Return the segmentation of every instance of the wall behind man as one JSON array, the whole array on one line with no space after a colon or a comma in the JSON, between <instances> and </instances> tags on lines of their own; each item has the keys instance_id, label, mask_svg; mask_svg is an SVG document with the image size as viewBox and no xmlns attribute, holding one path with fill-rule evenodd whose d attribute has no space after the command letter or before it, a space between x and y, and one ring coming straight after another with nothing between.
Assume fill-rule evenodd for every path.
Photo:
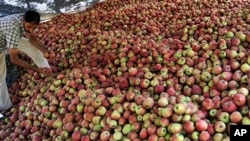
<instances>
[{"instance_id":1,"label":"wall behind man","mask_svg":"<svg viewBox=\"0 0 250 141\"><path fill-rule=\"evenodd\" d=\"M22 13L26 11L28 9L34 9L40 12L42 15L43 17L43 14L53 14L66 13L70 13L74 12L83 11L87 7L91 6L96 3L99 2L104 1L102 0L0 0L0 17L1 17L12 14L18 13Z\"/></svg>"}]
</instances>

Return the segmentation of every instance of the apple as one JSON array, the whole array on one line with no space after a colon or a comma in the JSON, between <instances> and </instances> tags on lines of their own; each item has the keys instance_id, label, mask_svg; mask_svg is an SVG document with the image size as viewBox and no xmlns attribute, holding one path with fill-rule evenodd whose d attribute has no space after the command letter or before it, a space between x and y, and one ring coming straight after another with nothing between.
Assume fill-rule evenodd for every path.
<instances>
[{"instance_id":1,"label":"apple","mask_svg":"<svg viewBox=\"0 0 250 141\"><path fill-rule=\"evenodd\" d=\"M142 139L147 139L148 137L149 136L146 128L142 128L139 134L139 137Z\"/></svg>"},{"instance_id":2,"label":"apple","mask_svg":"<svg viewBox=\"0 0 250 141\"><path fill-rule=\"evenodd\" d=\"M168 69L166 67L162 67L160 71L160 75L164 80L168 78Z\"/></svg>"},{"instance_id":3,"label":"apple","mask_svg":"<svg viewBox=\"0 0 250 141\"><path fill-rule=\"evenodd\" d=\"M173 109L175 110L173 111L179 115L181 115L185 113L186 108L184 104L182 103L178 103L176 104L175 104Z\"/></svg>"},{"instance_id":4,"label":"apple","mask_svg":"<svg viewBox=\"0 0 250 141\"><path fill-rule=\"evenodd\" d=\"M245 115L242 119L242 123L241 121L242 125L250 125L250 118L246 116Z\"/></svg>"},{"instance_id":5,"label":"apple","mask_svg":"<svg viewBox=\"0 0 250 141\"><path fill-rule=\"evenodd\" d=\"M209 112L209 117L213 118L216 117L217 113L217 109L211 109Z\"/></svg>"},{"instance_id":6,"label":"apple","mask_svg":"<svg viewBox=\"0 0 250 141\"><path fill-rule=\"evenodd\" d=\"M211 137L211 136L208 131L201 131L199 135L199 137L200 141L209 141Z\"/></svg>"},{"instance_id":7,"label":"apple","mask_svg":"<svg viewBox=\"0 0 250 141\"><path fill-rule=\"evenodd\" d=\"M147 109L151 109L154 105L154 99L150 97L149 97L145 98L145 100L143 102L143 106Z\"/></svg>"},{"instance_id":8,"label":"apple","mask_svg":"<svg viewBox=\"0 0 250 141\"><path fill-rule=\"evenodd\" d=\"M156 87L155 85L154 92L154 93L159 94L163 92L164 92L165 88L165 86L163 85L157 85Z\"/></svg>"},{"instance_id":9,"label":"apple","mask_svg":"<svg viewBox=\"0 0 250 141\"><path fill-rule=\"evenodd\" d=\"M202 105L203 109L208 110L210 110L214 108L214 101L213 103L212 99L208 98L204 98L206 99L202 102Z\"/></svg>"},{"instance_id":10,"label":"apple","mask_svg":"<svg viewBox=\"0 0 250 141\"><path fill-rule=\"evenodd\" d=\"M192 140L199 140L199 132L198 131L194 131L190 134L192 135L190 135Z\"/></svg>"},{"instance_id":11,"label":"apple","mask_svg":"<svg viewBox=\"0 0 250 141\"><path fill-rule=\"evenodd\" d=\"M227 123L230 121L230 114L228 112L222 111L218 111L216 117L217 115L217 119L220 121L224 121L222 122Z\"/></svg>"},{"instance_id":12,"label":"apple","mask_svg":"<svg viewBox=\"0 0 250 141\"><path fill-rule=\"evenodd\" d=\"M105 131L101 132L100 136L100 140L103 141L108 141L111 135L109 131Z\"/></svg>"},{"instance_id":13,"label":"apple","mask_svg":"<svg viewBox=\"0 0 250 141\"><path fill-rule=\"evenodd\" d=\"M137 68L133 67L130 67L128 70L130 76L135 76L136 75L138 71Z\"/></svg>"},{"instance_id":14,"label":"apple","mask_svg":"<svg viewBox=\"0 0 250 141\"><path fill-rule=\"evenodd\" d=\"M215 133L213 136L213 140L216 141L221 141L222 140L224 136L223 133Z\"/></svg>"},{"instance_id":15,"label":"apple","mask_svg":"<svg viewBox=\"0 0 250 141\"><path fill-rule=\"evenodd\" d=\"M164 137L166 135L167 131L167 129L163 127L159 127L159 129L158 127L156 132L159 137Z\"/></svg>"},{"instance_id":16,"label":"apple","mask_svg":"<svg viewBox=\"0 0 250 141\"><path fill-rule=\"evenodd\" d=\"M150 80L153 78L153 73L149 72L151 71L146 71L148 72L145 72L144 77L145 79Z\"/></svg>"},{"instance_id":17,"label":"apple","mask_svg":"<svg viewBox=\"0 0 250 141\"><path fill-rule=\"evenodd\" d=\"M168 106L164 108L160 108L159 111L159 115L163 117L167 118L171 117L174 112L173 107L169 106Z\"/></svg>"},{"instance_id":18,"label":"apple","mask_svg":"<svg viewBox=\"0 0 250 141\"><path fill-rule=\"evenodd\" d=\"M148 88L150 84L150 81L147 79L141 79L140 82L140 87L146 89L144 88Z\"/></svg>"},{"instance_id":19,"label":"apple","mask_svg":"<svg viewBox=\"0 0 250 141\"><path fill-rule=\"evenodd\" d=\"M228 81L224 80L219 80L218 84L217 85L217 89L221 91L223 91L227 89L228 87Z\"/></svg>"},{"instance_id":20,"label":"apple","mask_svg":"<svg viewBox=\"0 0 250 141\"><path fill-rule=\"evenodd\" d=\"M159 80L157 78L153 78L150 82L150 85L154 87L157 87L155 86L159 85Z\"/></svg>"},{"instance_id":21,"label":"apple","mask_svg":"<svg viewBox=\"0 0 250 141\"><path fill-rule=\"evenodd\" d=\"M247 63L243 63L242 65L241 63L240 70L244 73L249 72L250 70L250 65Z\"/></svg>"},{"instance_id":22,"label":"apple","mask_svg":"<svg viewBox=\"0 0 250 141\"><path fill-rule=\"evenodd\" d=\"M179 133L176 133L172 135L169 140L172 141L184 141L184 139L185 139L183 134Z\"/></svg>"},{"instance_id":23,"label":"apple","mask_svg":"<svg viewBox=\"0 0 250 141\"><path fill-rule=\"evenodd\" d=\"M246 97L242 94L237 94L233 95L233 102L238 106L242 106L246 104Z\"/></svg>"},{"instance_id":24,"label":"apple","mask_svg":"<svg viewBox=\"0 0 250 141\"><path fill-rule=\"evenodd\" d=\"M85 135L81 137L81 141L90 141L90 137L86 135Z\"/></svg>"},{"instance_id":25,"label":"apple","mask_svg":"<svg viewBox=\"0 0 250 141\"><path fill-rule=\"evenodd\" d=\"M175 122L181 122L183 117L183 115L179 115L176 113L175 112L172 116L172 121Z\"/></svg>"},{"instance_id":26,"label":"apple","mask_svg":"<svg viewBox=\"0 0 250 141\"><path fill-rule=\"evenodd\" d=\"M155 134L151 134L150 136L149 134L148 140L153 141L158 141L159 140L159 136L158 136Z\"/></svg>"},{"instance_id":27,"label":"apple","mask_svg":"<svg viewBox=\"0 0 250 141\"><path fill-rule=\"evenodd\" d=\"M211 76L210 72L206 71L203 71L201 74L201 80L205 82L207 82L211 80L212 78L212 74Z\"/></svg>"},{"instance_id":28,"label":"apple","mask_svg":"<svg viewBox=\"0 0 250 141\"><path fill-rule=\"evenodd\" d=\"M157 105L161 107L166 107L168 105L168 101L167 97L160 97L157 102Z\"/></svg>"},{"instance_id":29,"label":"apple","mask_svg":"<svg viewBox=\"0 0 250 141\"><path fill-rule=\"evenodd\" d=\"M105 115L105 114L107 110L104 106L102 106L98 107L98 108L95 113L97 113L95 114L101 116Z\"/></svg>"},{"instance_id":30,"label":"apple","mask_svg":"<svg viewBox=\"0 0 250 141\"><path fill-rule=\"evenodd\" d=\"M202 90L200 86L195 84L196 85L192 85L191 89L192 87L192 91L190 91L194 94L198 94L198 95L202 94Z\"/></svg>"},{"instance_id":31,"label":"apple","mask_svg":"<svg viewBox=\"0 0 250 141\"><path fill-rule=\"evenodd\" d=\"M234 111L234 112L230 114L230 121L233 123L237 123L241 122L242 118L243 118L240 112L238 111Z\"/></svg>"},{"instance_id":32,"label":"apple","mask_svg":"<svg viewBox=\"0 0 250 141\"><path fill-rule=\"evenodd\" d=\"M231 45L236 46L238 46L241 42L239 38L233 37L231 40Z\"/></svg>"},{"instance_id":33,"label":"apple","mask_svg":"<svg viewBox=\"0 0 250 141\"><path fill-rule=\"evenodd\" d=\"M55 120L53 124L53 127L56 128L61 128L63 125L62 119L59 118Z\"/></svg>"},{"instance_id":34,"label":"apple","mask_svg":"<svg viewBox=\"0 0 250 141\"><path fill-rule=\"evenodd\" d=\"M192 133L195 129L195 127L194 122L190 121L188 121L184 123L183 128L185 131L185 132L190 133Z\"/></svg>"},{"instance_id":35,"label":"apple","mask_svg":"<svg viewBox=\"0 0 250 141\"><path fill-rule=\"evenodd\" d=\"M111 113L110 118L114 120L118 120L121 116L121 113L117 110L115 110Z\"/></svg>"},{"instance_id":36,"label":"apple","mask_svg":"<svg viewBox=\"0 0 250 141\"><path fill-rule=\"evenodd\" d=\"M239 94L243 94L244 96L248 96L249 92L249 90L245 87L241 87L237 89L237 91Z\"/></svg>"},{"instance_id":37,"label":"apple","mask_svg":"<svg viewBox=\"0 0 250 141\"><path fill-rule=\"evenodd\" d=\"M249 109L247 105L243 105L245 106L240 107L239 111L240 111L242 115L247 115L249 111Z\"/></svg>"},{"instance_id":38,"label":"apple","mask_svg":"<svg viewBox=\"0 0 250 141\"><path fill-rule=\"evenodd\" d=\"M226 126L225 122L221 121L215 121L214 126L215 131L218 133L224 133L226 130Z\"/></svg>"},{"instance_id":39,"label":"apple","mask_svg":"<svg viewBox=\"0 0 250 141\"><path fill-rule=\"evenodd\" d=\"M199 119L201 120L196 121L195 125L195 129L198 131L203 131L207 130L208 126L208 124L205 120Z\"/></svg>"},{"instance_id":40,"label":"apple","mask_svg":"<svg viewBox=\"0 0 250 141\"><path fill-rule=\"evenodd\" d=\"M228 101L222 104L222 106L223 110L226 112L232 113L233 112L237 110L237 105L232 101Z\"/></svg>"},{"instance_id":41,"label":"apple","mask_svg":"<svg viewBox=\"0 0 250 141\"><path fill-rule=\"evenodd\" d=\"M175 134L176 133L180 133L181 132L183 128L181 124L177 123L170 123L168 127L167 128L168 132L171 133Z\"/></svg>"},{"instance_id":42,"label":"apple","mask_svg":"<svg viewBox=\"0 0 250 141\"><path fill-rule=\"evenodd\" d=\"M80 131L74 131L71 136L72 140L73 141L79 141L80 140L82 135Z\"/></svg>"},{"instance_id":43,"label":"apple","mask_svg":"<svg viewBox=\"0 0 250 141\"><path fill-rule=\"evenodd\" d=\"M122 132L118 131L116 131L112 134L114 135L112 136L114 140L120 140L124 137L123 136Z\"/></svg>"},{"instance_id":44,"label":"apple","mask_svg":"<svg viewBox=\"0 0 250 141\"><path fill-rule=\"evenodd\" d=\"M132 125L128 123L124 125L122 129L122 133L125 135L126 135L131 132L131 127Z\"/></svg>"}]
</instances>

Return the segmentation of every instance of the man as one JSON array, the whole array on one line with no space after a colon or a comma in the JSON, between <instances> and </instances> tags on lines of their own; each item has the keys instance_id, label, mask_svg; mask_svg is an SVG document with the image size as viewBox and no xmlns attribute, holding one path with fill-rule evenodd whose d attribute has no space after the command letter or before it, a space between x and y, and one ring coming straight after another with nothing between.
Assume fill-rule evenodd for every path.
<instances>
[{"instance_id":1,"label":"man","mask_svg":"<svg viewBox=\"0 0 250 141\"><path fill-rule=\"evenodd\" d=\"M0 19L0 112L4 110L6 110L12 107L12 103L8 92L6 82L5 80L7 71L5 59L6 55L6 51L9 53L11 62L16 65L26 69L31 69L44 74L53 71L48 71L48 68L33 66L27 62L19 58L18 54L19 52L19 45L20 41L26 32L29 38L28 40L31 44L42 52L44 56L48 56L48 50L42 46L38 40L35 36L34 31L39 24L40 22L40 16L38 12L32 10L28 10L24 15L22 14L17 14L4 17ZM0 119L1 117L3 115L0 115Z\"/></svg>"}]
</instances>

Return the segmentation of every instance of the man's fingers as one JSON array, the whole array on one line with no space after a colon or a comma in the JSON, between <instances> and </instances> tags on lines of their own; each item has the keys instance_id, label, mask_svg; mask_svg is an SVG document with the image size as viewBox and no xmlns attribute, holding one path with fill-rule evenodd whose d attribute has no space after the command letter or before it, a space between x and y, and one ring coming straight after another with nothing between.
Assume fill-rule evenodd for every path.
<instances>
[{"instance_id":1,"label":"man's fingers","mask_svg":"<svg viewBox=\"0 0 250 141\"><path fill-rule=\"evenodd\" d=\"M55 77L60 73L48 73L50 74L45 74L45 77Z\"/></svg>"}]
</instances>

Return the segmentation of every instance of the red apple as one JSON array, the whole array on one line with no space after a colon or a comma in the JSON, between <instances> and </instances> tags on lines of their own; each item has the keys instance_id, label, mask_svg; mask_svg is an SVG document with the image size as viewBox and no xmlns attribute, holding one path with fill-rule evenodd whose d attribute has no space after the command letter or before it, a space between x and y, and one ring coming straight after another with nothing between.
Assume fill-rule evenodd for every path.
<instances>
[{"instance_id":1,"label":"red apple","mask_svg":"<svg viewBox=\"0 0 250 141\"><path fill-rule=\"evenodd\" d=\"M201 120L196 121L195 125L195 129L198 131L203 131L207 130L208 126L208 124L205 120L199 119Z\"/></svg>"},{"instance_id":2,"label":"red apple","mask_svg":"<svg viewBox=\"0 0 250 141\"><path fill-rule=\"evenodd\" d=\"M241 113L239 111L235 111L231 113L230 116L230 121L233 123L237 123L241 122L242 118L243 118Z\"/></svg>"},{"instance_id":3,"label":"red apple","mask_svg":"<svg viewBox=\"0 0 250 141\"><path fill-rule=\"evenodd\" d=\"M202 131L199 136L200 141L209 141L211 137L211 136L208 131Z\"/></svg>"},{"instance_id":4,"label":"red apple","mask_svg":"<svg viewBox=\"0 0 250 141\"><path fill-rule=\"evenodd\" d=\"M190 133L191 133L195 130L195 126L194 122L190 121L188 121L184 123L183 127L185 131L185 132Z\"/></svg>"},{"instance_id":5,"label":"red apple","mask_svg":"<svg viewBox=\"0 0 250 141\"><path fill-rule=\"evenodd\" d=\"M223 111L225 111L231 113L237 110L237 106L236 105L233 101L228 101L222 104Z\"/></svg>"},{"instance_id":6,"label":"red apple","mask_svg":"<svg viewBox=\"0 0 250 141\"><path fill-rule=\"evenodd\" d=\"M245 96L242 94L236 94L234 95L233 96L233 102L238 106L244 106L246 103L246 96Z\"/></svg>"}]
</instances>

